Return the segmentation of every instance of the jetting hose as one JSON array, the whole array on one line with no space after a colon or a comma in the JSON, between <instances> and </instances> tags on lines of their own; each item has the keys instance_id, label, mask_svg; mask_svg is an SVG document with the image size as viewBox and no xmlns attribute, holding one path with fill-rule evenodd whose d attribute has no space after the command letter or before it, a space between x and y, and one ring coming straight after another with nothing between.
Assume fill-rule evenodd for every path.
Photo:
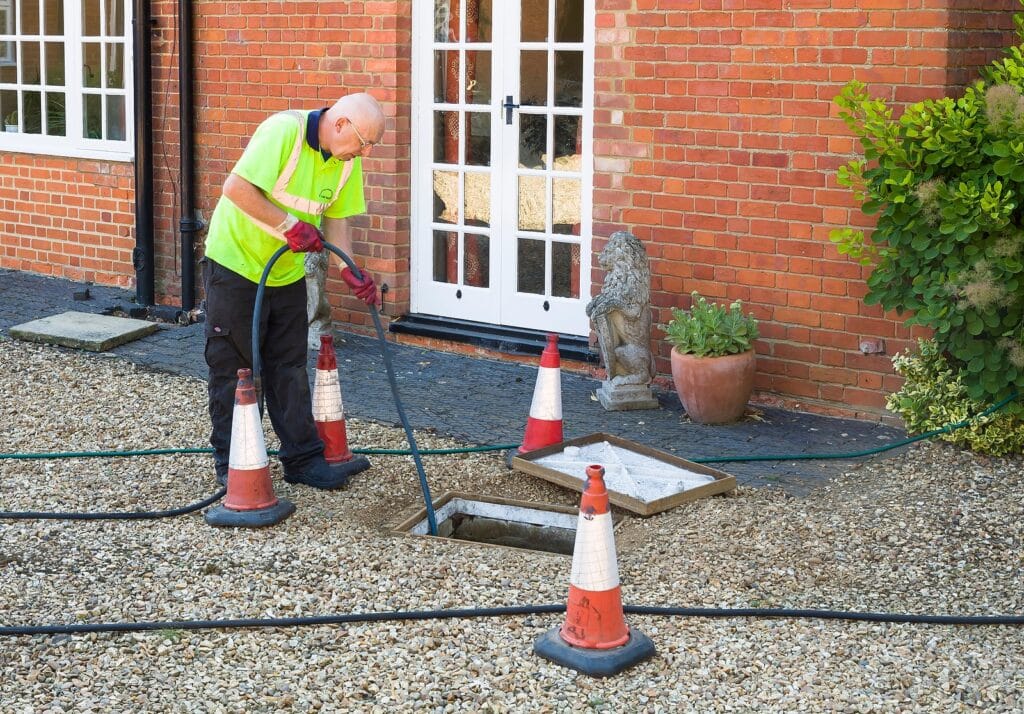
<instances>
[{"instance_id":1,"label":"jetting hose","mask_svg":"<svg viewBox=\"0 0 1024 714\"><path fill-rule=\"evenodd\" d=\"M387 342L376 305L370 305L369 309L378 337L390 387L398 414L406 435L418 474L425 505L430 536L437 535L436 519L428 484L415 438L406 416L399 394L393 367L387 347ZM272 268L278 259L290 248L284 244L270 258L260 279L256 295L253 314L252 337L252 346L253 374L257 395L261 395L260 320L262 313L262 303L267 279ZM324 240L322 245L339 257L350 269L358 280L362 280L362 274L353 260L340 249Z\"/></svg>"}]
</instances>

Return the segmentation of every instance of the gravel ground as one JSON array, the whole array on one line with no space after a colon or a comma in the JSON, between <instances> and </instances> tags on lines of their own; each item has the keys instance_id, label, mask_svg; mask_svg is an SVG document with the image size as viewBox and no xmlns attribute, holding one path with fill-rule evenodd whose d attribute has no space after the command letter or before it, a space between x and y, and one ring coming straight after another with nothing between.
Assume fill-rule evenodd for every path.
<instances>
[{"instance_id":1,"label":"gravel ground","mask_svg":"<svg viewBox=\"0 0 1024 714\"><path fill-rule=\"evenodd\" d=\"M610 679L591 679L532 655L533 640L560 621L558 614L514 617L249 630L209 630L0 638L0 709L4 712L553 711L758 711L943 712L1024 710L1024 633L1019 627L910 625L816 620L628 617L657 645L658 657ZM272 462L276 493L297 503L297 513L275 528L257 531L211 529L198 514L158 521L7 521L0 523L0 607L5 625L298 616L373 611L565 603L570 562L566 556L391 534L390 528L421 503L416 472L408 456L379 456L344 492L325 493L286 484ZM1021 614L1024 459L983 459L943 445L924 444L898 457L874 460L799 500L769 489L741 489L644 519L629 515L616 532L624 600L631 604L706 607L781 607L948 614ZM207 432L204 382L145 371L121 360L0 339L0 453L205 447ZM0 460L0 510L124 510L170 508L199 500L216 490L209 455L173 455L114 459ZM579 496L540 480L504 470L500 453L424 457L433 495L458 490L573 506ZM349 420L348 433L352 446L404 448L402 430ZM436 435L420 433L420 448L462 446Z\"/></svg>"}]
</instances>

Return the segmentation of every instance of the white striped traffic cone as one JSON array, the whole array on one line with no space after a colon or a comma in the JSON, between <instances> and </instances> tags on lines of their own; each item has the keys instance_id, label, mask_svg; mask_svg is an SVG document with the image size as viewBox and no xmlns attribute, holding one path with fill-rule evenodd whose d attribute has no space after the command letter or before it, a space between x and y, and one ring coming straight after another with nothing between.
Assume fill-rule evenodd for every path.
<instances>
[{"instance_id":1,"label":"white striped traffic cone","mask_svg":"<svg viewBox=\"0 0 1024 714\"><path fill-rule=\"evenodd\" d=\"M542 657L592 676L611 676L655 654L654 645L648 637L626 625L623 611L608 493L603 479L604 467L592 464L586 468L587 478L582 496L574 548L571 577L565 621L561 627L550 630L535 641L534 651Z\"/></svg>"},{"instance_id":2,"label":"white striped traffic cone","mask_svg":"<svg viewBox=\"0 0 1024 714\"><path fill-rule=\"evenodd\" d=\"M333 473L345 479L368 468L370 464L365 456L354 456L348 445L341 389L332 335L323 333L320 337L321 344L316 367L312 404L313 415L319 436L324 443L324 457Z\"/></svg>"},{"instance_id":3,"label":"white striped traffic cone","mask_svg":"<svg viewBox=\"0 0 1024 714\"><path fill-rule=\"evenodd\" d=\"M223 504L209 510L205 515L206 522L212 526L246 527L252 528L274 525L288 517L296 508L290 501L276 498L269 471L269 464L263 434L261 417L257 403L255 388L250 369L239 369L232 422L227 489Z\"/></svg>"},{"instance_id":4,"label":"white striped traffic cone","mask_svg":"<svg viewBox=\"0 0 1024 714\"><path fill-rule=\"evenodd\" d=\"M560 359L557 345L558 335L554 333L549 333L546 346L542 353L533 397L522 444L510 453L508 462L517 454L531 451L561 442L563 438L563 426L561 396Z\"/></svg>"}]
</instances>

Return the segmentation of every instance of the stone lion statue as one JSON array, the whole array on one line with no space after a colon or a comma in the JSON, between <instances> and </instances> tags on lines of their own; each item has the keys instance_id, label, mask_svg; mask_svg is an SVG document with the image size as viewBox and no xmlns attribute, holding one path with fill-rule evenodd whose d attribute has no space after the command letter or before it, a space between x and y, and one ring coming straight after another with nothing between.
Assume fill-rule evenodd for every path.
<instances>
[{"instance_id":1,"label":"stone lion statue","mask_svg":"<svg viewBox=\"0 0 1024 714\"><path fill-rule=\"evenodd\" d=\"M655 376L654 358L649 347L651 323L650 304L650 269L644 247L638 238L626 231L618 231L612 235L599 256L599 264L606 272L602 291L586 306L586 314L591 318L599 341L601 354L607 371L607 380L613 387L629 385L648 385Z\"/></svg>"},{"instance_id":2,"label":"stone lion statue","mask_svg":"<svg viewBox=\"0 0 1024 714\"><path fill-rule=\"evenodd\" d=\"M331 308L327 298L326 281L329 262L328 257L328 252L324 250L319 252L306 252L304 260L307 294L307 313L309 328L309 336L308 341L310 349L320 349L320 335L331 332Z\"/></svg>"}]
</instances>

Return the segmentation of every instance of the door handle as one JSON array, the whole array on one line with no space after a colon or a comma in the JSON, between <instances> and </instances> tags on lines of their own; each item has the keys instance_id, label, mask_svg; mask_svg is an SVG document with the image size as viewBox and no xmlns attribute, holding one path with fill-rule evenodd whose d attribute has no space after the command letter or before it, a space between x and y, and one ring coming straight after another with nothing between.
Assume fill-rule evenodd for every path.
<instances>
[{"instance_id":1,"label":"door handle","mask_svg":"<svg viewBox=\"0 0 1024 714\"><path fill-rule=\"evenodd\" d=\"M512 125L512 110L520 107L520 105L513 103L513 99L512 95L507 95L505 101L501 106L505 109L506 115L505 117L507 125Z\"/></svg>"}]
</instances>

